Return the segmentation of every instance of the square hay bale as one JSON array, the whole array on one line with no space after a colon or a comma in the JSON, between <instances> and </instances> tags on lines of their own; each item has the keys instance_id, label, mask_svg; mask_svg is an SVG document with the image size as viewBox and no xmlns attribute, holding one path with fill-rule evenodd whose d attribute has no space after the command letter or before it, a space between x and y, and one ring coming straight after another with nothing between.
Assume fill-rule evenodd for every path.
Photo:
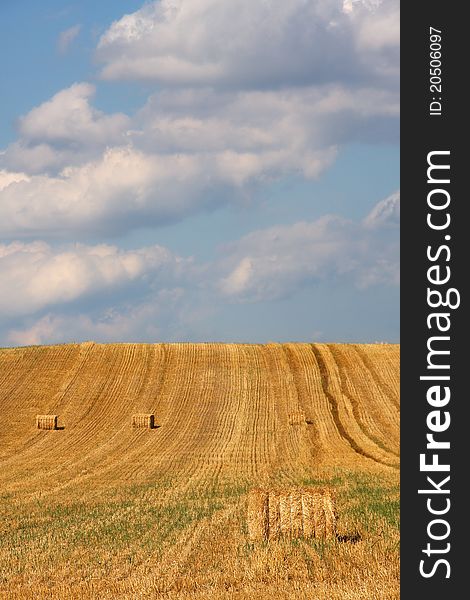
<instances>
[{"instance_id":1,"label":"square hay bale","mask_svg":"<svg viewBox=\"0 0 470 600\"><path fill-rule=\"evenodd\" d=\"M248 498L248 513L247 518L250 541L264 541L283 538L327 539L336 537L336 524L337 516L333 492L329 489L309 488L294 488L279 490L257 489L250 491Z\"/></svg>"},{"instance_id":2,"label":"square hay bale","mask_svg":"<svg viewBox=\"0 0 470 600\"><path fill-rule=\"evenodd\" d=\"M285 492L285 491L280 493L278 497L279 499L280 526L280 535L286 537L290 536L291 530L291 510L289 492Z\"/></svg>"},{"instance_id":3,"label":"square hay bale","mask_svg":"<svg viewBox=\"0 0 470 600\"><path fill-rule=\"evenodd\" d=\"M268 527L269 529L269 492L261 489L252 489L248 496L247 522L248 528L248 534L250 541L267 540L269 536Z\"/></svg>"},{"instance_id":4,"label":"square hay bale","mask_svg":"<svg viewBox=\"0 0 470 600\"><path fill-rule=\"evenodd\" d=\"M57 422L58 422L58 415L36 415L36 424L38 429L47 430L57 430L58 428Z\"/></svg>"},{"instance_id":5,"label":"square hay bale","mask_svg":"<svg viewBox=\"0 0 470 600\"><path fill-rule=\"evenodd\" d=\"M279 492L270 489L268 496L269 496L268 505L269 512L268 517L268 531L269 537L275 539L281 537L281 522L280 507L280 503Z\"/></svg>"},{"instance_id":6,"label":"square hay bale","mask_svg":"<svg viewBox=\"0 0 470 600\"><path fill-rule=\"evenodd\" d=\"M154 414L133 414L132 417L132 426L135 428L144 428L151 429L155 428L155 419Z\"/></svg>"},{"instance_id":7,"label":"square hay bale","mask_svg":"<svg viewBox=\"0 0 470 600\"><path fill-rule=\"evenodd\" d=\"M291 527L290 536L293 538L298 538L303 537L303 521L302 498L302 494L300 490L295 490L290 493L289 498L290 499Z\"/></svg>"},{"instance_id":8,"label":"square hay bale","mask_svg":"<svg viewBox=\"0 0 470 600\"><path fill-rule=\"evenodd\" d=\"M293 411L295 412L290 412L288 415L288 419L289 425L301 425L305 424L306 419L304 413L300 411Z\"/></svg>"}]
</instances>

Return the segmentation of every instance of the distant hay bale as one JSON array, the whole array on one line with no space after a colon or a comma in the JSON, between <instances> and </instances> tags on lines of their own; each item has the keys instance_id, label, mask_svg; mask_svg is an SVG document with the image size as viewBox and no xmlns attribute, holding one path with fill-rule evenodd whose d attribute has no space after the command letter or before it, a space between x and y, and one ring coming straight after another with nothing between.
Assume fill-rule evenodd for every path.
<instances>
[{"instance_id":1,"label":"distant hay bale","mask_svg":"<svg viewBox=\"0 0 470 600\"><path fill-rule=\"evenodd\" d=\"M154 414L136 414L132 416L132 426L135 428L144 428L153 429L155 426L155 421Z\"/></svg>"},{"instance_id":2,"label":"distant hay bale","mask_svg":"<svg viewBox=\"0 0 470 600\"><path fill-rule=\"evenodd\" d=\"M293 411L295 412L290 412L288 415L288 419L289 425L301 425L305 423L305 416L303 412L299 411Z\"/></svg>"},{"instance_id":3,"label":"distant hay bale","mask_svg":"<svg viewBox=\"0 0 470 600\"><path fill-rule=\"evenodd\" d=\"M57 430L58 428L57 424L58 420L58 415L36 415L36 424L38 429L47 430Z\"/></svg>"},{"instance_id":4,"label":"distant hay bale","mask_svg":"<svg viewBox=\"0 0 470 600\"><path fill-rule=\"evenodd\" d=\"M329 539L336 537L336 524L337 516L333 494L330 489L307 488L294 488L282 490L268 490L259 488L251 491L248 496L248 510L247 517L249 537L251 541L265 541L274 539L285 538Z\"/></svg>"}]
</instances>

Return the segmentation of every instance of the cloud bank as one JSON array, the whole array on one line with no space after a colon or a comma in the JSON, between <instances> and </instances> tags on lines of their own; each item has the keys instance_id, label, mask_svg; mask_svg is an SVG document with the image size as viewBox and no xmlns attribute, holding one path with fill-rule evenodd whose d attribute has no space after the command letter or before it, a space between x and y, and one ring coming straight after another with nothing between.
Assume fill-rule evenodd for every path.
<instances>
[{"instance_id":1,"label":"cloud bank","mask_svg":"<svg viewBox=\"0 0 470 600\"><path fill-rule=\"evenodd\" d=\"M396 144L398 133L399 6L397 0L162 0L150 2L111 24L100 37L95 55L99 70L94 84L83 80L58 91L17 119L18 139L0 151L0 283L0 335L11 344L41 343L98 337L107 341L167 338L186 339L193 320L222 305L269 302L293 296L302 289L339 282L361 289L398 284L399 194L394 194L378 203L361 222L330 214L315 220L304 220L292 204L292 225L262 226L234 240L204 262L176 254L161 245L151 243L132 250L120 248L121 239L135 231L162 228L203 214L210 224L211 213L229 206L249 206L269 186L287 179L316 181L334 162L343 147L353 144ZM152 90L140 108L131 113L103 111L96 107L95 92L102 82L142 82ZM53 42L64 56L81 31L79 24L62 32Z\"/></svg>"},{"instance_id":2,"label":"cloud bank","mask_svg":"<svg viewBox=\"0 0 470 600\"><path fill-rule=\"evenodd\" d=\"M95 86L83 81L60 91L18 120L19 139L0 154L0 168L6 173L25 173L22 182L12 182L0 191L0 234L7 238L76 237L119 235L143 225L159 226L242 200L265 182L291 175L315 180L332 164L340 147L351 142L396 142L399 107L397 88L398 50L398 6L396 1L343 3L337 0L251 2L246 0L164 0L151 3L113 23L98 42L97 56L104 64L102 76L111 80L140 79L156 81L160 87L134 115L106 114L93 106Z\"/></svg>"},{"instance_id":3,"label":"cloud bank","mask_svg":"<svg viewBox=\"0 0 470 600\"><path fill-rule=\"evenodd\" d=\"M376 10L379 3L361 2L344 3L339 0L301 0L258 2L247 0L162 0L148 3L139 10L115 22L102 36L97 49L98 57L104 64L101 76L106 79L134 79L153 80L170 85L204 85L258 89L329 83L341 80L361 83L372 80L397 77L396 58L399 39L398 7L396 2L385 1L380 3L380 11Z\"/></svg>"},{"instance_id":4,"label":"cloud bank","mask_svg":"<svg viewBox=\"0 0 470 600\"><path fill-rule=\"evenodd\" d=\"M356 222L334 215L328 215L311 222L303 222L257 230L223 247L218 257L206 263L198 263L190 257L176 256L164 247L154 246L125 251L110 245L89 246L78 244L54 248L44 242L0 244L0 285L5 292L0 299L0 313L8 318L29 317L31 324L24 328L10 327L5 336L13 343L41 343L64 340L63 336L74 332L74 339L87 339L94 331L108 341L131 339L134 335L149 336L187 335L192 313L197 314L206 304L216 307L223 303L266 302L295 295L300 289L341 280L361 289L382 285L395 287L399 284L398 233L399 194L395 193L377 204L362 221ZM94 308L91 312L69 314L68 310L91 298Z\"/></svg>"}]
</instances>

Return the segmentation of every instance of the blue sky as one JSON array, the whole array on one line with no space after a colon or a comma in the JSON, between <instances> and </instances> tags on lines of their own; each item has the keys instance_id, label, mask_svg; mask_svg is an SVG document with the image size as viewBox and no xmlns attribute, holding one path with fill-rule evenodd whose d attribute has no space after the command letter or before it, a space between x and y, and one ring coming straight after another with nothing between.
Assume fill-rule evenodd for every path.
<instances>
[{"instance_id":1,"label":"blue sky","mask_svg":"<svg viewBox=\"0 0 470 600\"><path fill-rule=\"evenodd\" d=\"M0 42L4 80L0 118L0 344L9 345L93 340L100 341L399 341L399 176L398 3L394 0L321 0L261 3L238 0L162 0L158 2L120 1L106 3L18 0L0 6Z\"/></svg>"}]
</instances>

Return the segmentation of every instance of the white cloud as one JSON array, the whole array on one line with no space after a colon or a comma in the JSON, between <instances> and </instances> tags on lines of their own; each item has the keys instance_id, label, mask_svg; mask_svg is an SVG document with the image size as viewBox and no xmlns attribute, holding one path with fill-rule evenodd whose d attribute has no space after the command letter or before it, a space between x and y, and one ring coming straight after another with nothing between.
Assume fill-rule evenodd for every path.
<instances>
[{"instance_id":1,"label":"white cloud","mask_svg":"<svg viewBox=\"0 0 470 600\"><path fill-rule=\"evenodd\" d=\"M29 177L25 173L17 172L12 172L4 170L0 170L0 191L6 188L11 184L16 183L23 181L29 181Z\"/></svg>"},{"instance_id":2,"label":"white cloud","mask_svg":"<svg viewBox=\"0 0 470 600\"><path fill-rule=\"evenodd\" d=\"M48 313L17 327L11 328L5 336L7 343L21 346L25 345L55 343L75 341L95 340L101 342L144 341L160 341L167 338L171 333L174 321L178 320L177 316L183 293L179 287L160 291L142 301L133 301L116 308L109 307L91 314L79 311L73 314L61 313ZM177 334L174 339L181 339L181 335Z\"/></svg>"},{"instance_id":3,"label":"white cloud","mask_svg":"<svg viewBox=\"0 0 470 600\"><path fill-rule=\"evenodd\" d=\"M3 325L3 337L8 343L20 344L57 342L70 340L97 339L102 341L166 339L188 339L201 319L208 319L207 306L212 311L225 302L263 302L296 295L305 286L327 285L366 288L373 286L397 286L399 278L398 194L394 194L376 205L366 218L357 223L331 214L311 222L302 222L257 230L226 246L219 258L205 263L196 263L193 259L176 256L163 247L153 246L132 250L121 250L114 246L104 245L89 246L77 244L55 248L44 242L23 243L18 241L0 246L0 312L7 320Z\"/></svg>"},{"instance_id":4,"label":"white cloud","mask_svg":"<svg viewBox=\"0 0 470 600\"><path fill-rule=\"evenodd\" d=\"M135 115L105 114L92 105L95 86L79 82L63 90L19 119L19 138L0 155L2 174L25 173L0 191L0 232L9 239L46 236L82 238L94 234L115 235L143 226L158 226L241 199L245 200L255 186L290 175L316 179L335 160L339 146L351 142L397 141L399 102L393 71L398 65L397 48L398 6L396 0L364 0L347 3L337 0L252 2L247 0L165 0L145 4L143 8L115 22L101 38L98 51L108 76L121 77L123 68L130 77L142 75L187 87L160 89ZM376 26L383 33L376 37Z\"/></svg>"},{"instance_id":5,"label":"white cloud","mask_svg":"<svg viewBox=\"0 0 470 600\"><path fill-rule=\"evenodd\" d=\"M400 29L399 6L399 2L389 2L380 10L370 11L366 13L358 29L358 40L359 46L364 52L371 53L388 49L393 49L398 50L400 41ZM393 61L396 68L397 66L396 61Z\"/></svg>"},{"instance_id":6,"label":"white cloud","mask_svg":"<svg viewBox=\"0 0 470 600\"><path fill-rule=\"evenodd\" d=\"M383 227L392 227L400 225L400 192L396 192L378 203L367 216L364 221L364 224L368 227L372 228Z\"/></svg>"},{"instance_id":7,"label":"white cloud","mask_svg":"<svg viewBox=\"0 0 470 600\"><path fill-rule=\"evenodd\" d=\"M102 36L97 51L104 79L139 79L157 82L157 91L135 115L105 114L93 105L95 86L82 81L62 90L18 120L19 138L0 153L0 233L7 239L83 239L89 236L115 236L143 226L158 226L229 203L246 200L257 186L285 177L317 178L331 165L342 145L353 142L397 141L399 105L398 94L399 7L397 0L164 0L146 3L141 9L115 22ZM227 247L223 259L196 265L157 246L130 251L110 246L65 245L58 248L43 242L18 241L0 246L0 311L16 320L7 338L14 343L34 343L98 337L107 341L160 335L174 327L175 337L185 337L189 303L200 293L194 309L227 301L251 301L275 299L317 282L343 279L360 287L397 282L399 197L393 195L379 203L360 223L334 216L256 231ZM60 34L57 48L64 54L80 33L79 24Z\"/></svg>"},{"instance_id":8,"label":"white cloud","mask_svg":"<svg viewBox=\"0 0 470 600\"><path fill-rule=\"evenodd\" d=\"M221 281L221 289L224 294L231 295L235 295L242 294L247 287L249 286L254 274L254 260L248 256L243 257L229 275Z\"/></svg>"},{"instance_id":9,"label":"white cloud","mask_svg":"<svg viewBox=\"0 0 470 600\"><path fill-rule=\"evenodd\" d=\"M134 120L137 130L133 132L134 143L164 151L183 151L191 152L229 149L238 152L257 152L283 150L292 156L292 160L301 168L301 156L311 150L323 150L338 143L367 136L367 131L375 119L395 124L399 111L398 97L394 93L368 88L359 88L348 90L338 84L318 87L291 88L279 91L216 92L209 90L166 91L152 96Z\"/></svg>"},{"instance_id":10,"label":"white cloud","mask_svg":"<svg viewBox=\"0 0 470 600\"><path fill-rule=\"evenodd\" d=\"M228 167L226 154L215 158L202 155L148 155L129 147L109 149L100 159L81 166L64 169L57 177L33 176L29 180L12 183L0 192L0 230L6 237L45 236L59 237L84 236L98 232L106 235L123 232L135 227L177 220L196 210L201 210L216 201L211 194L211 190L221 191L221 184L249 176L253 169L248 158L247 164L238 166L234 174Z\"/></svg>"},{"instance_id":11,"label":"white cloud","mask_svg":"<svg viewBox=\"0 0 470 600\"><path fill-rule=\"evenodd\" d=\"M219 279L218 286L222 294L237 301L257 301L274 299L294 294L301 286L327 280L348 279L361 288L379 284L399 285L398 244L398 230L386 227L394 223L399 198L397 194L379 203L361 224L335 216L326 216L312 222L302 222L255 231L225 248L226 255L219 267L229 273Z\"/></svg>"},{"instance_id":12,"label":"white cloud","mask_svg":"<svg viewBox=\"0 0 470 600\"><path fill-rule=\"evenodd\" d=\"M2 291L0 298L0 313L5 317L28 315L55 305L62 305L91 296L98 297L111 291L117 292L128 286L128 292L133 294L133 286L140 282L144 282L146 287L157 284L162 288L170 281L175 281L187 262L173 255L165 248L158 246L147 247L136 250L121 250L116 247L102 244L95 246L76 245L55 249L44 242L35 242L27 244L18 241L5 245L0 245L0 287Z\"/></svg>"},{"instance_id":13,"label":"white cloud","mask_svg":"<svg viewBox=\"0 0 470 600\"><path fill-rule=\"evenodd\" d=\"M19 139L7 147L0 155L0 167L11 171L20 170L30 174L56 174L66 166L83 164L99 157L106 148L128 143L127 133L130 126L130 118L121 113L107 115L93 107L90 102L95 93L95 86L81 82L60 91L51 98L18 119Z\"/></svg>"},{"instance_id":14,"label":"white cloud","mask_svg":"<svg viewBox=\"0 0 470 600\"><path fill-rule=\"evenodd\" d=\"M42 143L35 143L31 145L26 141L21 139L9 145L7 149L3 154L1 162L7 169L20 169L26 171L29 175L55 171L62 168L68 164L73 164L78 160L83 159L83 154L77 151L76 147L71 150L66 148L57 149L48 144Z\"/></svg>"},{"instance_id":15,"label":"white cloud","mask_svg":"<svg viewBox=\"0 0 470 600\"><path fill-rule=\"evenodd\" d=\"M47 315L36 321L32 326L20 329L13 329L9 331L6 338L7 342L17 346L39 345L53 339L58 326L64 325L63 320L57 317L53 317L52 315ZM69 337L67 341L72 341Z\"/></svg>"},{"instance_id":16,"label":"white cloud","mask_svg":"<svg viewBox=\"0 0 470 600\"><path fill-rule=\"evenodd\" d=\"M58 144L76 143L87 144L111 144L120 141L128 126L128 117L121 113L106 115L90 105L90 99L95 95L95 86L88 83L77 83L59 92L50 99L32 110L19 120L19 131L23 138L31 142Z\"/></svg>"},{"instance_id":17,"label":"white cloud","mask_svg":"<svg viewBox=\"0 0 470 600\"><path fill-rule=\"evenodd\" d=\"M315 179L336 157L337 145L347 140L362 140L374 135L376 123L380 132L388 122L390 129L396 121L399 105L393 94L367 89L357 89L352 94L337 86L266 92L217 93L209 90L166 91L153 96L130 123L118 114L107 118L89 106L88 100L93 91L92 85L80 84L62 92L27 115L20 123L25 141L8 149L2 160L16 169L22 168L59 165L65 160L69 166L55 174L37 175L12 184L0 192L0 231L7 237L82 236L96 233L113 234L144 225L159 225L232 201L240 191L243 198L251 186L292 173ZM48 141L35 146L31 144L34 139ZM103 151L104 141L109 138L110 146ZM124 136L123 125L132 125ZM126 145L111 145L122 140Z\"/></svg>"},{"instance_id":18,"label":"white cloud","mask_svg":"<svg viewBox=\"0 0 470 600\"><path fill-rule=\"evenodd\" d=\"M57 43L57 47L60 54L65 54L68 50L73 42L79 34L81 29L81 24L77 24L61 32L59 35Z\"/></svg>"},{"instance_id":19,"label":"white cloud","mask_svg":"<svg viewBox=\"0 0 470 600\"><path fill-rule=\"evenodd\" d=\"M101 75L107 79L148 79L173 84L196 85L214 85L262 88L273 86L333 82L344 79L363 81L376 74L375 57L361 55L361 46L367 45L370 54L383 47L374 31L375 24L385 36L386 45L395 44L398 18L398 1L345 3L341 0L277 0L257 2L250 0L162 0L147 3L139 10L114 22L101 38L98 47L98 58L105 64ZM390 56L381 54L382 73L391 74L389 62L396 59L392 51Z\"/></svg>"}]
</instances>

